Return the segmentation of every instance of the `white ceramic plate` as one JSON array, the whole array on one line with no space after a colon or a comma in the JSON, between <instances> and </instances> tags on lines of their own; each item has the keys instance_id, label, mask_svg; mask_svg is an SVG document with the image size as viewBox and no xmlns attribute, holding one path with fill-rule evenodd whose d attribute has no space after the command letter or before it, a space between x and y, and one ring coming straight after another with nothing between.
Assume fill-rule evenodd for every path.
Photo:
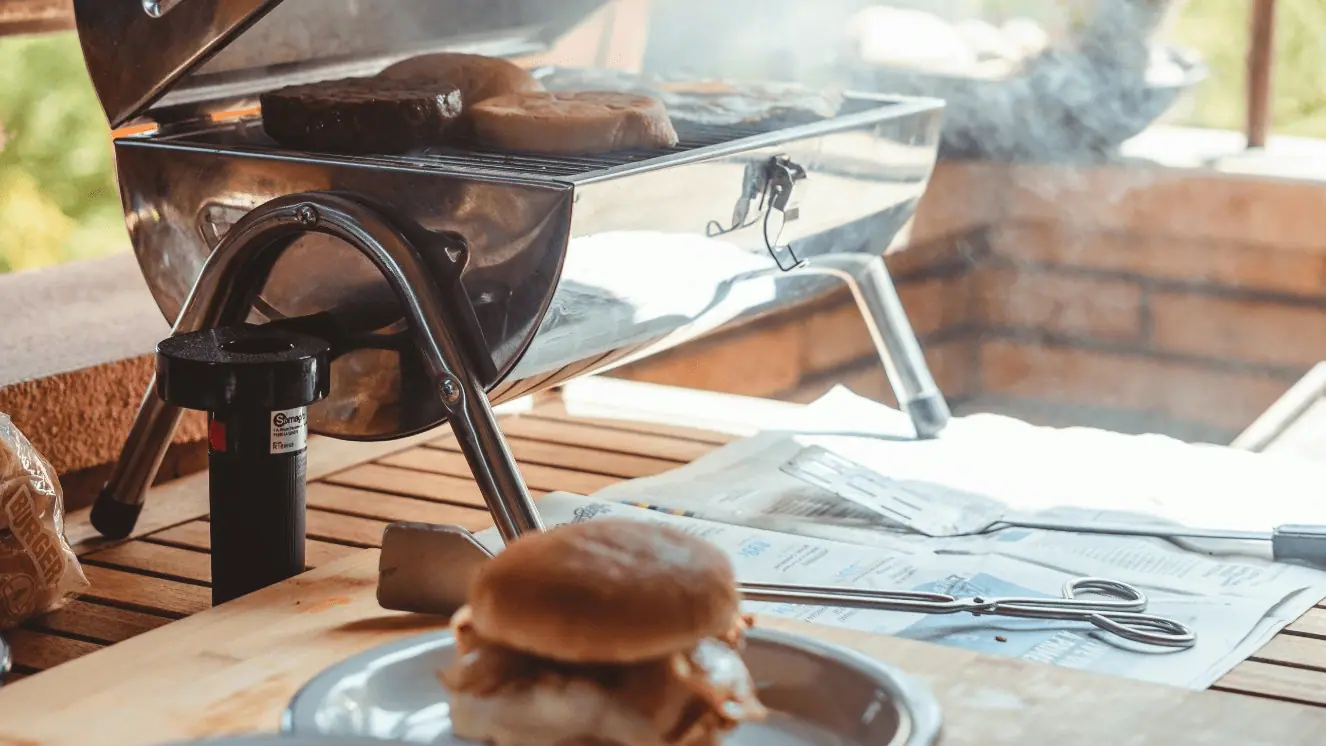
<instances>
[{"instance_id":1,"label":"white ceramic plate","mask_svg":"<svg viewBox=\"0 0 1326 746\"><path fill-rule=\"evenodd\" d=\"M741 726L728 737L725 746L932 746L938 743L941 722L938 704L925 686L889 666L849 650L773 630L751 629L744 658L756 681L761 701L772 711L769 721ZM377 738L443 746L461 746L470 743L451 736L448 692L439 682L437 673L450 665L456 652L450 632L436 632L391 643L362 653L324 671L298 692L285 713L282 730L290 734Z\"/></svg>"},{"instance_id":2,"label":"white ceramic plate","mask_svg":"<svg viewBox=\"0 0 1326 746\"><path fill-rule=\"evenodd\" d=\"M186 742L174 742L161 746L381 746L380 739L362 738L329 738L325 736L301 736L261 734L263 735L246 735L222 737Z\"/></svg>"}]
</instances>

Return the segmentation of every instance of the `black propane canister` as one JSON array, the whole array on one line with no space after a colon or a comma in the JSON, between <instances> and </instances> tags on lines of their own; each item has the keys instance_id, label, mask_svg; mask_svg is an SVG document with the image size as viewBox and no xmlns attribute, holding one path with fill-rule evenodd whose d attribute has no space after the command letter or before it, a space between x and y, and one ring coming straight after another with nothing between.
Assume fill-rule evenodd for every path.
<instances>
[{"instance_id":1,"label":"black propane canister","mask_svg":"<svg viewBox=\"0 0 1326 746\"><path fill-rule=\"evenodd\" d=\"M297 575L305 570L305 506L308 406L326 397L329 387L328 344L321 339L265 326L242 325L173 336L157 347L157 392L167 403L208 413L212 604L217 605Z\"/></svg>"}]
</instances>

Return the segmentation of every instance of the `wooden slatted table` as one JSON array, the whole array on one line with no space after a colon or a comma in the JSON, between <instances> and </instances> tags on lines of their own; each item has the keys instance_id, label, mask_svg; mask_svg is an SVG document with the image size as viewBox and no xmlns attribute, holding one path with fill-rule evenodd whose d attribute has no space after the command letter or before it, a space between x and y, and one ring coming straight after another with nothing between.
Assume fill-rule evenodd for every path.
<instances>
[{"instance_id":1,"label":"wooden slatted table","mask_svg":"<svg viewBox=\"0 0 1326 746\"><path fill-rule=\"evenodd\" d=\"M63 610L7 634L14 650L17 685L0 689L0 716L8 696L59 673L63 664L206 610L210 606L206 476L196 475L154 490L133 539L110 545L96 537L83 514L70 515L67 533L84 562L93 589ZM687 463L758 427L760 410L794 406L641 384L612 383L619 399L622 384L631 388L630 413L613 418L587 417L570 413L561 399L546 396L523 412L503 415L501 422L535 496L554 490L590 493L620 480L656 474ZM454 439L440 431L406 440L376 444L352 444L317 439L310 449L308 503L308 563L311 569L331 565L372 569L382 532L387 522L405 520L458 524L478 530L491 524ZM1225 702L1264 698L1297 703L1294 718L1322 716L1316 727L1326 727L1326 607L1314 609L1220 681L1216 689L1247 696L1221 699ZM924 660L968 654L925 646ZM1175 704L1195 693L1161 687ZM1101 678L1122 691L1150 685ZM690 428L662 422L668 418L705 426ZM1081 675L1062 668L1044 676ZM0 719L0 744L6 744L6 724ZM907 641L880 638L909 651ZM727 420L716 420L716 412L728 413Z\"/></svg>"},{"instance_id":2,"label":"wooden slatted table","mask_svg":"<svg viewBox=\"0 0 1326 746\"><path fill-rule=\"evenodd\" d=\"M133 539L119 544L100 540L83 510L67 517L67 534L83 564L92 589L64 609L5 635L13 649L15 681L211 607L206 475L202 473L153 491ZM314 438L310 449L306 561L310 570L365 549L380 546L383 529L391 521L416 521L462 525L477 531L492 525L481 495L449 429L382 444L357 444ZM560 412L555 399L527 413L505 416L501 422L534 497L558 490L588 494L623 479L652 475L683 465L737 437L712 431L625 422L613 427L583 423Z\"/></svg>"}]
</instances>

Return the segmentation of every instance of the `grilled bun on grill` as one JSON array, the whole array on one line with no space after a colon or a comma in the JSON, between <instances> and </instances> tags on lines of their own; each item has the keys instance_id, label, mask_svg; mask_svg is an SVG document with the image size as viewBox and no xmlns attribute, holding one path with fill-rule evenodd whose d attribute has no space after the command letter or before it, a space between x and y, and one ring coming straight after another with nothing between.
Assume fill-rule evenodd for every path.
<instances>
[{"instance_id":1,"label":"grilled bun on grill","mask_svg":"<svg viewBox=\"0 0 1326 746\"><path fill-rule=\"evenodd\" d=\"M679 137L662 102L648 96L623 92L581 91L577 92L529 92L497 97L480 102L467 110L475 135L482 143L498 149L548 154L575 155L629 149L650 149L676 146Z\"/></svg>"},{"instance_id":2,"label":"grilled bun on grill","mask_svg":"<svg viewBox=\"0 0 1326 746\"><path fill-rule=\"evenodd\" d=\"M751 620L739 614L733 571L723 552L703 540L657 524L601 518L525 536L513 542L479 571L471 587L469 604L458 611L451 622L458 656L440 678L451 690L450 713L456 736L500 746L716 746L738 724L767 716L740 654Z\"/></svg>"},{"instance_id":3,"label":"grilled bun on grill","mask_svg":"<svg viewBox=\"0 0 1326 746\"><path fill-rule=\"evenodd\" d=\"M437 53L413 57L391 65L378 74L379 78L401 80L420 79L443 83L457 87L460 91L463 106L469 106L495 97L528 92L542 91L543 87L528 71L505 59L462 53Z\"/></svg>"},{"instance_id":4,"label":"grilled bun on grill","mask_svg":"<svg viewBox=\"0 0 1326 746\"><path fill-rule=\"evenodd\" d=\"M709 543L669 527L628 520L602 519L577 525L574 530L555 530L520 539L485 565L476 577L469 597L474 631L488 640L525 653L576 663L632 663L666 656L693 648L698 639L721 636L730 630L739 607L732 566L723 552Z\"/></svg>"}]
</instances>

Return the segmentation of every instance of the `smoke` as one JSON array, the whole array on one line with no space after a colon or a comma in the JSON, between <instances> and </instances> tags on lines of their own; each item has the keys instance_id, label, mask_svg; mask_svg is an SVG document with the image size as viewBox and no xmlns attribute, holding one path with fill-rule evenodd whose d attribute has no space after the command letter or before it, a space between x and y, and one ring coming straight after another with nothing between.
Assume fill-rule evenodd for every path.
<instances>
[{"instance_id":1,"label":"smoke","mask_svg":"<svg viewBox=\"0 0 1326 746\"><path fill-rule=\"evenodd\" d=\"M945 99L947 106L943 156L1059 163L1112 158L1120 144L1160 118L1201 75L1200 66L1169 49L1152 46L1154 35L1181 3L1170 0L822 0L811 2L787 0L673 0L654 4L645 69L662 74L776 80Z\"/></svg>"},{"instance_id":2,"label":"smoke","mask_svg":"<svg viewBox=\"0 0 1326 746\"><path fill-rule=\"evenodd\" d=\"M650 5L645 71L673 76L790 81L812 86L942 98L948 103L943 155L1043 162L1100 159L1162 115L1198 76L1189 62L1153 50L1148 41L1183 0L657 0ZM354 60L442 45L484 48L485 40L555 38L608 0L447 0L287 0L203 68L206 74L259 69L311 59Z\"/></svg>"},{"instance_id":3,"label":"smoke","mask_svg":"<svg viewBox=\"0 0 1326 746\"><path fill-rule=\"evenodd\" d=\"M878 3L849 0L664 0L655 4L645 69L666 74L790 80L813 86L837 86L874 92L935 97L947 101L941 157L1053 166L1014 169L1000 186L1045 204L1118 204L1155 184L1155 169L1112 169L1108 179L1097 178L1096 165L1120 159L1119 146L1160 118L1203 75L1201 64L1155 42L1182 1L1160 0L896 0ZM1007 318L1036 319L1057 305L1059 316L1109 312L1118 295L1103 294L1086 304L1068 303L1037 278L1027 274L991 301L1011 308ZM1164 429L1178 436L1194 436L1182 426L1136 412L1111 421L1098 411L1066 411L1056 404L1056 412L1080 423L1123 429ZM1072 264L1076 252L1100 250L1100 243L1070 231L1011 232L1031 240L1062 240L1058 255ZM1067 213L1048 220L1070 226L1076 218ZM1045 421L1044 413L1013 412ZM976 198L999 199L1004 195L991 193Z\"/></svg>"}]
</instances>

